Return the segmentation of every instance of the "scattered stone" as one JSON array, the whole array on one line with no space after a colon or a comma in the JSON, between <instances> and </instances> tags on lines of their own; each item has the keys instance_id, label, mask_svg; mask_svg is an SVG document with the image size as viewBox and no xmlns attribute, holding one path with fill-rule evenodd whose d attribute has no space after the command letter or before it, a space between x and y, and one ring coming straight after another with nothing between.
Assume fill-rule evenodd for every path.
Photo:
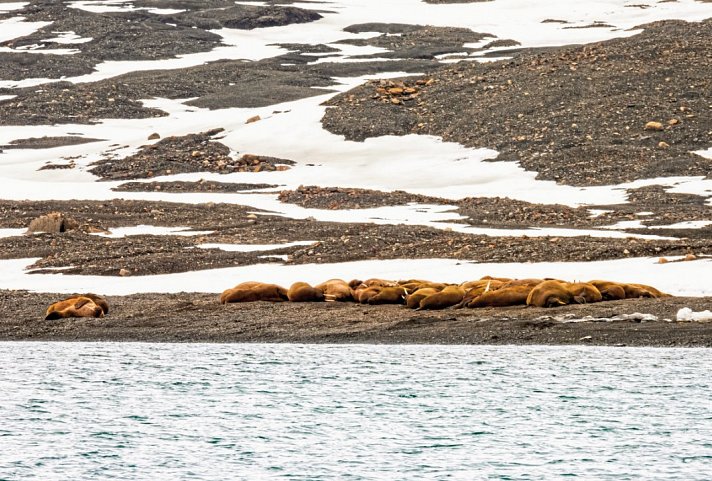
<instances>
[{"instance_id":1,"label":"scattered stone","mask_svg":"<svg viewBox=\"0 0 712 481\"><path fill-rule=\"evenodd\" d=\"M157 133L153 133L148 136L147 140L157 140L161 138L159 134Z\"/></svg>"},{"instance_id":2,"label":"scattered stone","mask_svg":"<svg viewBox=\"0 0 712 481\"><path fill-rule=\"evenodd\" d=\"M662 149L666 149L670 147L670 146L671 145L664 141L660 141L658 144L658 147Z\"/></svg>"},{"instance_id":3,"label":"scattered stone","mask_svg":"<svg viewBox=\"0 0 712 481\"><path fill-rule=\"evenodd\" d=\"M661 122L653 121L652 121L645 123L644 130L657 131L661 131L665 128Z\"/></svg>"},{"instance_id":4,"label":"scattered stone","mask_svg":"<svg viewBox=\"0 0 712 481\"><path fill-rule=\"evenodd\" d=\"M123 277L131 275L131 271L130 271L127 269L122 268L122 269L119 270L119 276L121 276Z\"/></svg>"}]
</instances>

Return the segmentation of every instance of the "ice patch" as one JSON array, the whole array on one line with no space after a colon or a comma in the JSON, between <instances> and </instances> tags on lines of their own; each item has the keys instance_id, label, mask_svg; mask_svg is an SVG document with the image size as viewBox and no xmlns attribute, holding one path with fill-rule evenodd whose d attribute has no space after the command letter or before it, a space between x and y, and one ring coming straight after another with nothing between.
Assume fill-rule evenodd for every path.
<instances>
[{"instance_id":1,"label":"ice patch","mask_svg":"<svg viewBox=\"0 0 712 481\"><path fill-rule=\"evenodd\" d=\"M261 245L257 244L232 244L210 243L197 245L196 247L204 249L219 249L224 251L237 252L252 252L274 250L297 246L307 246L315 244L317 241L298 241L294 242L291 242L279 244L265 244ZM282 257L280 256L262 256L265 257Z\"/></svg>"},{"instance_id":2,"label":"ice patch","mask_svg":"<svg viewBox=\"0 0 712 481\"><path fill-rule=\"evenodd\" d=\"M712 321L712 311L708 310L703 311L699 312L692 311L688 306L679 310L676 315L676 320L680 322L697 322Z\"/></svg>"},{"instance_id":3,"label":"ice patch","mask_svg":"<svg viewBox=\"0 0 712 481\"><path fill-rule=\"evenodd\" d=\"M19 236L24 234L27 230L26 228L0 228L0 238L3 238Z\"/></svg>"},{"instance_id":4,"label":"ice patch","mask_svg":"<svg viewBox=\"0 0 712 481\"><path fill-rule=\"evenodd\" d=\"M92 235L111 238L122 238L127 236L148 235L155 235L194 236L211 234L214 231L200 231L190 230L190 227L167 227L147 225L137 225L137 226L113 228L111 229L109 234L103 233L93 233Z\"/></svg>"}]
</instances>

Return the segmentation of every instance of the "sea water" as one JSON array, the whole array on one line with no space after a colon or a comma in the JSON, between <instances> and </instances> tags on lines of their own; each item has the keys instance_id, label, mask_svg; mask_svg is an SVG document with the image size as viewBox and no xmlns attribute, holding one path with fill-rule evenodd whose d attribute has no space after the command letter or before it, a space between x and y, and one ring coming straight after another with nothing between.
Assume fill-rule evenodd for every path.
<instances>
[{"instance_id":1,"label":"sea water","mask_svg":"<svg viewBox=\"0 0 712 481\"><path fill-rule=\"evenodd\" d=\"M305 480L394 480L557 479L564 478L624 480L653 479L712 480L712 350L696 349L362 345L66 343L32 343L0 343L0 480Z\"/></svg>"}]
</instances>

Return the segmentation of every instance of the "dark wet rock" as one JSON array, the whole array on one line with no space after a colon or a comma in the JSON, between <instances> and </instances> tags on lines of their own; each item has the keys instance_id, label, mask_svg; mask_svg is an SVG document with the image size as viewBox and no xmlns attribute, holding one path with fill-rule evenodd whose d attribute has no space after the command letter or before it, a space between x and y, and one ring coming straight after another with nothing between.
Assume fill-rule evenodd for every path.
<instances>
[{"instance_id":1,"label":"dark wet rock","mask_svg":"<svg viewBox=\"0 0 712 481\"><path fill-rule=\"evenodd\" d=\"M649 24L642 34L580 47L568 47L537 53L523 53L510 60L484 64L462 63L443 68L420 80L430 82L421 89L415 103L384 103L378 93L381 84L376 80L330 100L323 124L329 130L355 141L379 135L432 134L473 147L489 147L500 151L499 160L517 160L527 169L538 173L537 177L572 185L603 185L664 176L710 175L712 161L691 152L707 149L712 141L712 117L708 116L712 79L712 59L708 54L707 41L712 35L712 19L697 23L674 21ZM664 124L664 131L644 131L646 123L654 120ZM660 148L660 142L668 143L669 148ZM675 39L662 43L661 38ZM416 79L402 79L407 83Z\"/></svg>"},{"instance_id":2,"label":"dark wet rock","mask_svg":"<svg viewBox=\"0 0 712 481\"><path fill-rule=\"evenodd\" d=\"M482 33L477 33L465 28L443 27L401 24L368 23L349 26L343 30L353 33L368 32L382 32L382 35L366 39L352 39L342 40L337 43L361 46L372 46L386 49L389 51L366 55L359 55L352 58L395 58L418 59L432 59L439 55L464 52L468 53L479 50L464 46L464 44L478 42L493 35Z\"/></svg>"},{"instance_id":3,"label":"dark wet rock","mask_svg":"<svg viewBox=\"0 0 712 481\"><path fill-rule=\"evenodd\" d=\"M121 159L109 158L96 162L90 171L104 180L116 180L148 178L164 175L173 175L181 173L202 172L214 172L226 174L236 172L254 172L284 170L295 162L288 160L250 154L234 157L230 154L230 148L217 141L217 136L225 129L219 128L201 133L167 137L160 140L154 144L142 147L136 154Z\"/></svg>"},{"instance_id":4,"label":"dark wet rock","mask_svg":"<svg viewBox=\"0 0 712 481\"><path fill-rule=\"evenodd\" d=\"M128 182L120 185L111 190L125 192L150 192L157 191L175 193L234 193L255 190L265 189L278 187L277 185L267 184L254 184L226 183L211 181L201 180L194 182L179 181L167 182Z\"/></svg>"},{"instance_id":5,"label":"dark wet rock","mask_svg":"<svg viewBox=\"0 0 712 481\"><path fill-rule=\"evenodd\" d=\"M44 149L82 144L100 141L103 139L97 139L78 136L65 136L55 137L43 136L45 137L34 138L36 137L12 140L8 144L0 146L2 148L7 150L14 149Z\"/></svg>"},{"instance_id":6,"label":"dark wet rock","mask_svg":"<svg viewBox=\"0 0 712 481\"><path fill-rule=\"evenodd\" d=\"M411 203L433 203L440 204L449 202L443 199L413 194L402 191L395 191L386 193L368 189L308 186L300 186L294 190L284 190L279 193L279 201L286 203L296 204L306 208L328 209L332 210L372 208L385 206L400 205Z\"/></svg>"}]
</instances>

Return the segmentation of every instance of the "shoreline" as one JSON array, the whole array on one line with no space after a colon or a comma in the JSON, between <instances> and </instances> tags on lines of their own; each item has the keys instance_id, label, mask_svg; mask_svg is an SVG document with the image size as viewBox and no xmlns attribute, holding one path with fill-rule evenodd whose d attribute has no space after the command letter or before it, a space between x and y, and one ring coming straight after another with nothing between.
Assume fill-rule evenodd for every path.
<instances>
[{"instance_id":1,"label":"shoreline","mask_svg":"<svg viewBox=\"0 0 712 481\"><path fill-rule=\"evenodd\" d=\"M697 311L709 308L712 298L675 297L660 299L632 299L550 309L526 307L417 311L394 305L373 306L348 303L276 303L258 302L221 305L214 294L191 293L169 294L138 294L126 296L107 296L111 309L106 318L86 318L45 321L43 315L45 306L65 295L22 291L0 291L0 305L15 316L0 319L0 341L156 342L355 344L484 345L587 345L625 347L712 347L712 322L670 322L677 310L687 306ZM595 320L571 322L589 316ZM644 320L653 315L657 320Z\"/></svg>"}]
</instances>

